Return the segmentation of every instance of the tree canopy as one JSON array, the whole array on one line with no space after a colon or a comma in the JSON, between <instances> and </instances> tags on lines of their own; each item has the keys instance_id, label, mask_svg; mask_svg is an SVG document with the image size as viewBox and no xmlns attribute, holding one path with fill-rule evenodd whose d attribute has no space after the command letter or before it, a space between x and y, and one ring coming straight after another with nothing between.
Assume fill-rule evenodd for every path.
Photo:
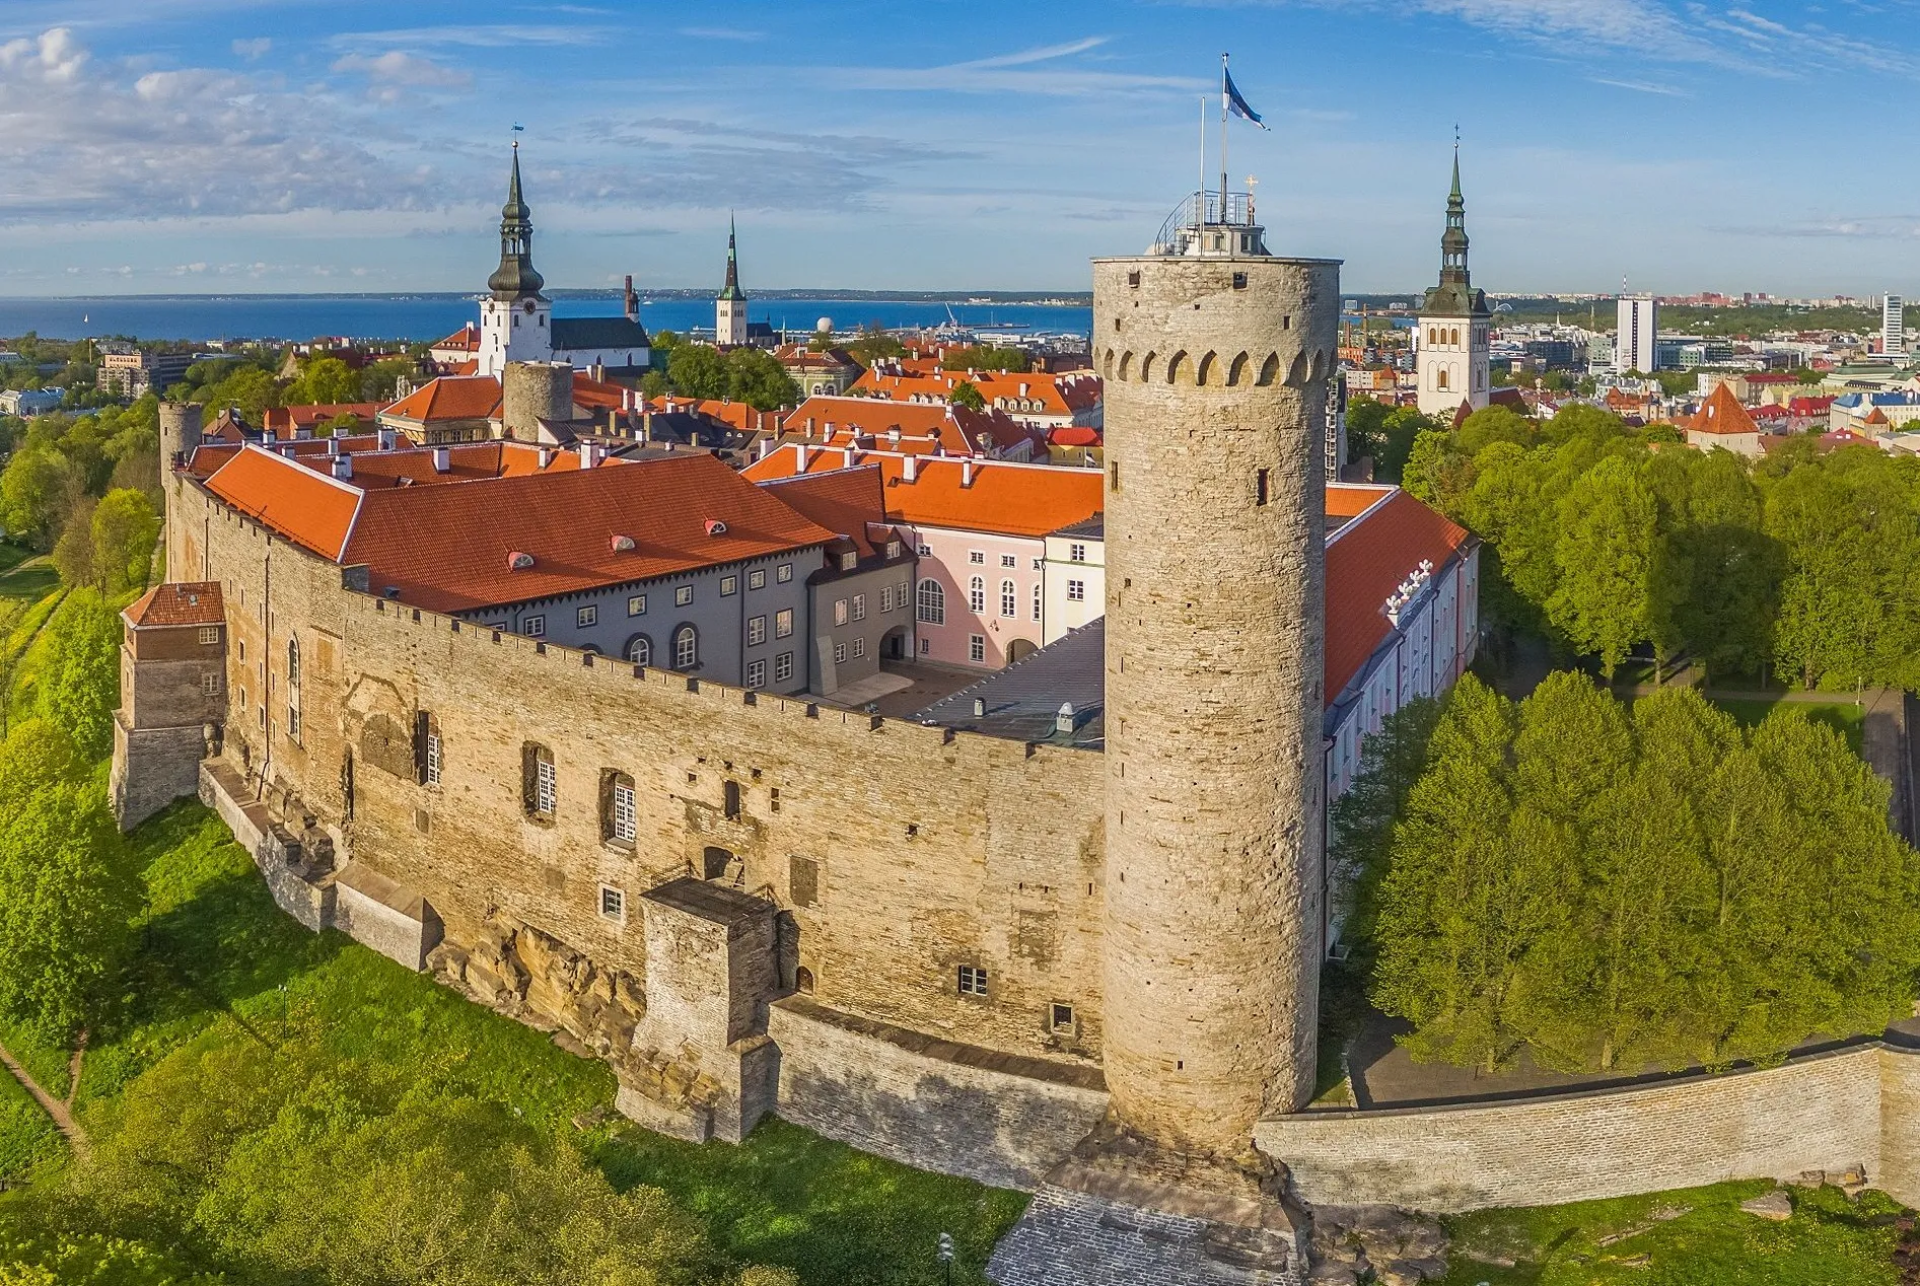
<instances>
[{"instance_id":1,"label":"tree canopy","mask_svg":"<svg viewBox=\"0 0 1920 1286\"><path fill-rule=\"evenodd\" d=\"M1032 356L1022 348L988 345L973 345L945 350L940 359L941 368L950 371L976 371L1025 372L1030 369Z\"/></svg>"},{"instance_id":2,"label":"tree canopy","mask_svg":"<svg viewBox=\"0 0 1920 1286\"><path fill-rule=\"evenodd\" d=\"M1368 763L1370 802L1336 809L1336 860L1359 873L1357 925L1374 960L1374 1001L1415 1026L1406 1043L1415 1056L1498 1070L1526 1051L1538 1065L1569 1071L1776 1061L1805 1039L1870 1033L1911 1012L1920 953L1920 857L1887 826L1888 789L1833 729L1785 706L1749 732L1690 689L1670 689L1627 708L1578 674L1555 674L1518 705L1464 677L1426 739L1403 727ZM1421 755L1417 779L1406 770L1411 751ZM1381 822L1387 807L1403 800L1396 820Z\"/></svg>"}]
</instances>

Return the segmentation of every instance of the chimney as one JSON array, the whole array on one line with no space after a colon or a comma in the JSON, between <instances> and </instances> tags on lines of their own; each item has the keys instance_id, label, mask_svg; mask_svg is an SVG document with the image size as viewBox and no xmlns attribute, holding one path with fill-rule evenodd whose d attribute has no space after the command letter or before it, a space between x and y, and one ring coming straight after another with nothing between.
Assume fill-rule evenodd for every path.
<instances>
[{"instance_id":1,"label":"chimney","mask_svg":"<svg viewBox=\"0 0 1920 1286\"><path fill-rule=\"evenodd\" d=\"M1075 719L1072 705L1068 702L1063 702L1056 715L1055 722L1055 731L1060 734L1069 735L1074 731Z\"/></svg>"},{"instance_id":2,"label":"chimney","mask_svg":"<svg viewBox=\"0 0 1920 1286\"><path fill-rule=\"evenodd\" d=\"M807 419L805 427L806 431L806 436L810 439L815 427L816 422L815 417L810 415Z\"/></svg>"},{"instance_id":3,"label":"chimney","mask_svg":"<svg viewBox=\"0 0 1920 1286\"><path fill-rule=\"evenodd\" d=\"M545 446L538 448L537 459L538 469L545 470L551 462L553 455L552 449Z\"/></svg>"},{"instance_id":4,"label":"chimney","mask_svg":"<svg viewBox=\"0 0 1920 1286\"><path fill-rule=\"evenodd\" d=\"M805 441L794 445L797 460L796 467L796 473L806 473L810 451Z\"/></svg>"},{"instance_id":5,"label":"chimney","mask_svg":"<svg viewBox=\"0 0 1920 1286\"><path fill-rule=\"evenodd\" d=\"M651 441L651 432L653 413L650 405L643 410L640 421L639 440L643 444Z\"/></svg>"},{"instance_id":6,"label":"chimney","mask_svg":"<svg viewBox=\"0 0 1920 1286\"><path fill-rule=\"evenodd\" d=\"M595 382L604 382L605 370L604 363L600 361L596 360L589 369L590 378Z\"/></svg>"},{"instance_id":7,"label":"chimney","mask_svg":"<svg viewBox=\"0 0 1920 1286\"><path fill-rule=\"evenodd\" d=\"M396 444L396 436L394 431L390 429L381 429L377 431L377 448L382 451L389 451L394 449Z\"/></svg>"},{"instance_id":8,"label":"chimney","mask_svg":"<svg viewBox=\"0 0 1920 1286\"><path fill-rule=\"evenodd\" d=\"M962 459L962 488L969 488L972 484L974 473L974 459L969 456Z\"/></svg>"},{"instance_id":9,"label":"chimney","mask_svg":"<svg viewBox=\"0 0 1920 1286\"><path fill-rule=\"evenodd\" d=\"M589 440L582 440L578 445L579 460L581 468L588 469L598 467L604 456L604 449L599 443Z\"/></svg>"},{"instance_id":10,"label":"chimney","mask_svg":"<svg viewBox=\"0 0 1920 1286\"><path fill-rule=\"evenodd\" d=\"M624 281L623 302L625 316L630 320L637 320L638 314L638 302L636 293L634 289L632 274L627 274Z\"/></svg>"},{"instance_id":11,"label":"chimney","mask_svg":"<svg viewBox=\"0 0 1920 1286\"><path fill-rule=\"evenodd\" d=\"M982 697L975 697L972 704L974 718L984 717L986 713L986 700Z\"/></svg>"},{"instance_id":12,"label":"chimney","mask_svg":"<svg viewBox=\"0 0 1920 1286\"><path fill-rule=\"evenodd\" d=\"M757 460L764 460L770 453L773 444L771 439L763 438L758 445Z\"/></svg>"},{"instance_id":13,"label":"chimney","mask_svg":"<svg viewBox=\"0 0 1920 1286\"><path fill-rule=\"evenodd\" d=\"M327 440L326 454L330 457L338 456L340 453L340 440L338 436L330 436Z\"/></svg>"},{"instance_id":14,"label":"chimney","mask_svg":"<svg viewBox=\"0 0 1920 1286\"><path fill-rule=\"evenodd\" d=\"M331 476L337 479L346 480L352 477L351 455L338 455L333 458L331 465Z\"/></svg>"},{"instance_id":15,"label":"chimney","mask_svg":"<svg viewBox=\"0 0 1920 1286\"><path fill-rule=\"evenodd\" d=\"M856 453L855 448L850 445L842 449L843 468L851 468L855 465Z\"/></svg>"},{"instance_id":16,"label":"chimney","mask_svg":"<svg viewBox=\"0 0 1920 1286\"><path fill-rule=\"evenodd\" d=\"M918 455L907 455L903 461L902 480L907 483L913 483L917 477L917 467Z\"/></svg>"},{"instance_id":17,"label":"chimney","mask_svg":"<svg viewBox=\"0 0 1920 1286\"><path fill-rule=\"evenodd\" d=\"M446 447L437 447L433 449L432 456L434 470L438 473L446 473L450 471L450 450Z\"/></svg>"},{"instance_id":18,"label":"chimney","mask_svg":"<svg viewBox=\"0 0 1920 1286\"><path fill-rule=\"evenodd\" d=\"M890 449L897 450L899 446L901 437L901 431L897 426L889 429L887 433L888 443Z\"/></svg>"},{"instance_id":19,"label":"chimney","mask_svg":"<svg viewBox=\"0 0 1920 1286\"><path fill-rule=\"evenodd\" d=\"M1030 385L1028 382L1021 382L1018 386L1018 392L1021 397L1025 397L1029 395Z\"/></svg>"}]
</instances>

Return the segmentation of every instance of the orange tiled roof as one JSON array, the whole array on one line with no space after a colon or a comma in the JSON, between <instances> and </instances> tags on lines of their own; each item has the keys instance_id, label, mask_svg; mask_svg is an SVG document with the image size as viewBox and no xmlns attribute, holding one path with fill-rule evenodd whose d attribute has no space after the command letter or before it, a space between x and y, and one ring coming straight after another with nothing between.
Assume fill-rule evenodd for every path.
<instances>
[{"instance_id":1,"label":"orange tiled roof","mask_svg":"<svg viewBox=\"0 0 1920 1286\"><path fill-rule=\"evenodd\" d=\"M1034 412L1053 415L1067 415L1099 405L1103 388L1099 377L1086 370L1055 374L1043 372L951 371L940 369L937 362L907 364L903 362L879 364L863 372L849 390L870 397L907 402L916 397L945 401L960 382L972 383L992 409L1002 403L1037 402Z\"/></svg>"},{"instance_id":2,"label":"orange tiled roof","mask_svg":"<svg viewBox=\"0 0 1920 1286\"><path fill-rule=\"evenodd\" d=\"M1336 483L1325 486L1323 506L1326 516L1351 519L1361 515L1395 490L1391 485L1375 484Z\"/></svg>"},{"instance_id":3,"label":"orange tiled roof","mask_svg":"<svg viewBox=\"0 0 1920 1286\"><path fill-rule=\"evenodd\" d=\"M726 400L685 398L669 396L648 401L646 407L656 413L688 412L722 423L742 432L774 431L780 423L780 413L773 411L761 412L747 403Z\"/></svg>"},{"instance_id":4,"label":"orange tiled roof","mask_svg":"<svg viewBox=\"0 0 1920 1286\"><path fill-rule=\"evenodd\" d=\"M831 446L853 445L849 440L856 434L869 438L868 446L891 451L887 435L897 429L902 439L899 450L912 454L935 454L938 447L948 454L988 454L993 450L1008 450L1026 441L1037 451L1045 448L1045 436L1015 422L1006 412L995 410L977 412L943 403L913 403L844 396L819 396L810 398L786 416L782 426L788 434L808 433L824 437L832 425Z\"/></svg>"},{"instance_id":5,"label":"orange tiled roof","mask_svg":"<svg viewBox=\"0 0 1920 1286\"><path fill-rule=\"evenodd\" d=\"M350 477L339 480L364 491L395 487L449 483L569 471L582 467L579 449L543 447L508 440L445 446L448 468L443 471L436 467L436 450L413 448L410 442L394 450L353 453ZM298 462L321 472L331 472L331 457L322 453L300 452L296 457ZM602 464L626 462L610 456L603 459Z\"/></svg>"},{"instance_id":6,"label":"orange tiled roof","mask_svg":"<svg viewBox=\"0 0 1920 1286\"><path fill-rule=\"evenodd\" d=\"M501 394L499 381L491 376L441 376L427 383L405 398L385 408L383 414L424 424L436 421L488 419L497 418L500 412Z\"/></svg>"},{"instance_id":7,"label":"orange tiled roof","mask_svg":"<svg viewBox=\"0 0 1920 1286\"><path fill-rule=\"evenodd\" d=\"M430 349L463 351L477 353L481 343L481 335L479 327L473 323L468 323L459 331L429 346Z\"/></svg>"},{"instance_id":8,"label":"orange tiled roof","mask_svg":"<svg viewBox=\"0 0 1920 1286\"><path fill-rule=\"evenodd\" d=\"M1384 612L1385 601L1424 559L1432 562L1436 573L1471 540L1470 534L1404 491L1392 489L1389 498L1358 521L1349 523L1329 539L1326 557L1326 643L1324 691L1331 704L1384 642L1392 627ZM1359 493L1367 488L1329 488L1329 492L1351 490ZM1388 489L1374 491L1376 501Z\"/></svg>"},{"instance_id":9,"label":"orange tiled roof","mask_svg":"<svg viewBox=\"0 0 1920 1286\"><path fill-rule=\"evenodd\" d=\"M232 457L207 479L206 487L230 507L257 520L295 542L330 559L339 560L363 500L359 490L258 446L247 446Z\"/></svg>"},{"instance_id":10,"label":"orange tiled roof","mask_svg":"<svg viewBox=\"0 0 1920 1286\"><path fill-rule=\"evenodd\" d=\"M1721 435L1758 434L1759 428L1734 394L1729 384L1722 381L1685 426L1688 432Z\"/></svg>"},{"instance_id":11,"label":"orange tiled roof","mask_svg":"<svg viewBox=\"0 0 1920 1286\"><path fill-rule=\"evenodd\" d=\"M1882 407L1876 405L1872 411L1866 418L1863 423L1870 426L1887 426L1890 422Z\"/></svg>"},{"instance_id":12,"label":"orange tiled roof","mask_svg":"<svg viewBox=\"0 0 1920 1286\"><path fill-rule=\"evenodd\" d=\"M345 404L312 404L266 409L263 414L263 428L278 438L291 438L296 429L312 427L343 415L352 415L359 419L372 421L381 408L377 401Z\"/></svg>"},{"instance_id":13,"label":"orange tiled roof","mask_svg":"<svg viewBox=\"0 0 1920 1286\"><path fill-rule=\"evenodd\" d=\"M203 443L190 454L186 464L187 471L199 478L207 478L243 448L237 443Z\"/></svg>"},{"instance_id":14,"label":"orange tiled roof","mask_svg":"<svg viewBox=\"0 0 1920 1286\"><path fill-rule=\"evenodd\" d=\"M916 479L906 481L904 457L874 454L862 462L878 464L885 479L886 511L890 521L934 527L1038 537L1084 520L1103 510L1102 475L1098 470L924 456L915 458ZM787 446L750 465L744 472L751 481L762 482L798 475L798 450ZM806 474L824 474L846 467L842 451L810 450ZM969 462L973 468L970 486L964 479Z\"/></svg>"},{"instance_id":15,"label":"orange tiled roof","mask_svg":"<svg viewBox=\"0 0 1920 1286\"><path fill-rule=\"evenodd\" d=\"M762 484L780 500L820 526L854 542L862 558L875 554L871 527L886 525L884 473L877 465L869 464L849 469L778 479Z\"/></svg>"},{"instance_id":16,"label":"orange tiled roof","mask_svg":"<svg viewBox=\"0 0 1920 1286\"><path fill-rule=\"evenodd\" d=\"M165 583L153 588L123 611L123 619L134 628L213 625L224 622L222 587L219 582Z\"/></svg>"}]
</instances>

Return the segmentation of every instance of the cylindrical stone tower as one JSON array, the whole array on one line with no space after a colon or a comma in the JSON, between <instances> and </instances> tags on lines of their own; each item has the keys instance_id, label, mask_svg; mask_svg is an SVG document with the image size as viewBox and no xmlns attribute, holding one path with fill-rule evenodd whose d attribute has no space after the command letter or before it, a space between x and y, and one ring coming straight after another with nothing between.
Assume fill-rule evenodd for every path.
<instances>
[{"instance_id":1,"label":"cylindrical stone tower","mask_svg":"<svg viewBox=\"0 0 1920 1286\"><path fill-rule=\"evenodd\" d=\"M1094 357L1105 382L1107 486L1105 1072L1120 1125L1179 1154L1246 1158L1256 1120L1304 1106L1314 1082L1324 860L1322 743L1325 403L1337 355L1338 261L1271 257L1251 221L1208 224L1203 212L1141 257L1094 261Z\"/></svg>"},{"instance_id":2,"label":"cylindrical stone tower","mask_svg":"<svg viewBox=\"0 0 1920 1286\"><path fill-rule=\"evenodd\" d=\"M200 443L203 435L203 409L199 404L163 402L158 409L160 448L163 470L183 465Z\"/></svg>"},{"instance_id":3,"label":"cylindrical stone tower","mask_svg":"<svg viewBox=\"0 0 1920 1286\"><path fill-rule=\"evenodd\" d=\"M565 424L573 418L573 368L566 362L507 362L502 375L502 408L503 436L527 443L540 441L539 422L543 420Z\"/></svg>"}]
</instances>

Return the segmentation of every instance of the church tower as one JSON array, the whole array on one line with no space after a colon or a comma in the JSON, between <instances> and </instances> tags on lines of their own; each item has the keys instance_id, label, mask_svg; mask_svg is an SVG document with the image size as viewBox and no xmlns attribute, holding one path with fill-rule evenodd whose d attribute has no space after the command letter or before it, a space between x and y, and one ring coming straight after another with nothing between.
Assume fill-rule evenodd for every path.
<instances>
[{"instance_id":1,"label":"church tower","mask_svg":"<svg viewBox=\"0 0 1920 1286\"><path fill-rule=\"evenodd\" d=\"M738 282L736 236L731 215L724 288L716 298L715 342L718 347L746 345L748 333L745 296Z\"/></svg>"},{"instance_id":2,"label":"church tower","mask_svg":"<svg viewBox=\"0 0 1920 1286\"><path fill-rule=\"evenodd\" d=\"M1272 256L1244 198L1236 193L1223 220L1201 197L1191 198L1145 256L1094 261L1095 357L1106 380L1106 847L1103 1062L1116 1124L1134 1136L1177 1155L1246 1163L1257 1120L1303 1107L1314 1082L1323 895L1324 461L1327 405L1337 361L1339 261Z\"/></svg>"},{"instance_id":3,"label":"church tower","mask_svg":"<svg viewBox=\"0 0 1920 1286\"><path fill-rule=\"evenodd\" d=\"M1490 397L1490 341L1491 319L1484 292L1471 287L1464 208L1456 143L1446 228L1442 240L1442 264L1439 284L1425 293L1416 341L1419 411L1450 424L1463 402L1475 410L1488 406Z\"/></svg>"},{"instance_id":4,"label":"church tower","mask_svg":"<svg viewBox=\"0 0 1920 1286\"><path fill-rule=\"evenodd\" d=\"M545 281L533 266L531 253L532 231L529 208L523 200L517 141L513 149L508 198L502 210L500 264L488 280L490 295L481 304L481 342L476 373L500 378L508 362L542 362L552 360L551 302L540 293Z\"/></svg>"}]
</instances>

